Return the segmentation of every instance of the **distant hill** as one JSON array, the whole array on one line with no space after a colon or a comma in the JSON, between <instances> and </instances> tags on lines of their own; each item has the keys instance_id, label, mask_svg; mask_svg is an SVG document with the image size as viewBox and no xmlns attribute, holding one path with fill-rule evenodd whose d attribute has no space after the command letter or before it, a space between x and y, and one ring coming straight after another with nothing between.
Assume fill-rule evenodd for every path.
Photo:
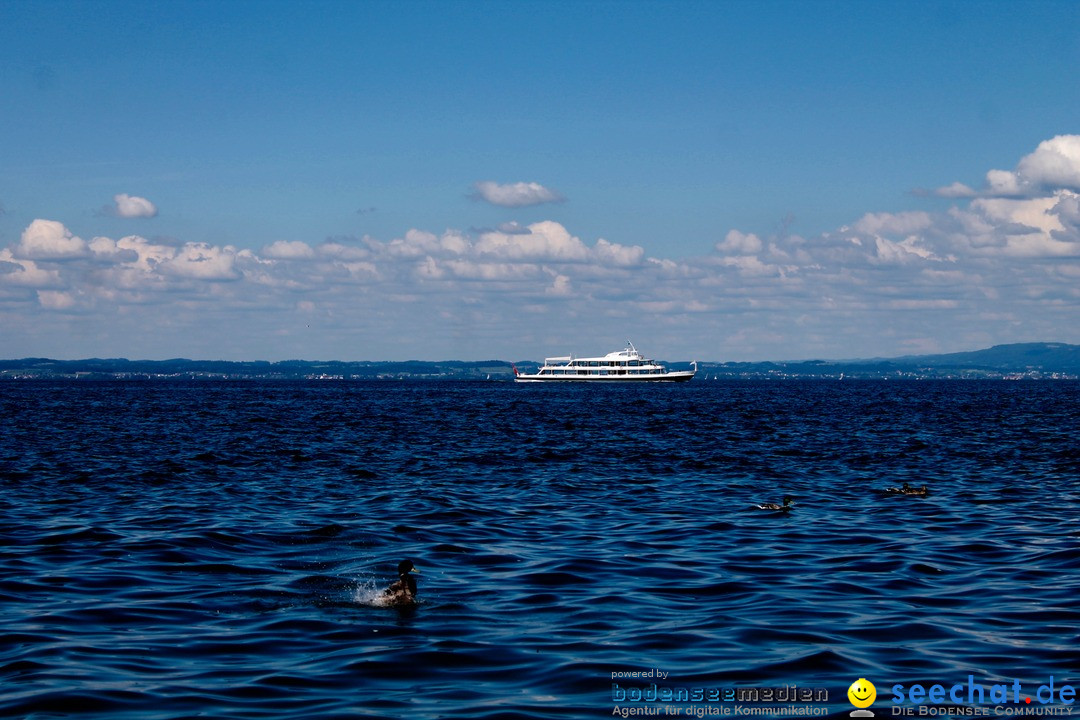
<instances>
[{"instance_id":1,"label":"distant hill","mask_svg":"<svg viewBox=\"0 0 1080 720\"><path fill-rule=\"evenodd\" d=\"M881 359L824 361L701 364L703 368L718 376L735 375L746 377L779 377L924 378L1047 378L1070 379L1080 378L1080 346L1060 343L1022 343L996 346L978 351Z\"/></svg>"},{"instance_id":2,"label":"distant hill","mask_svg":"<svg viewBox=\"0 0 1080 720\"><path fill-rule=\"evenodd\" d=\"M513 364L504 360L472 361L285 361L281 362L251 361L238 362L179 359L156 361L117 359L51 360L40 357L0 361L0 379L48 379L53 378L147 380L174 380L197 379L224 380L263 379L292 380L435 379L472 380L512 380ZM1080 379L1080 346L1060 343L1026 343L997 346L970 352L878 359L833 361L813 360L793 362L699 362L699 378L989 378L1012 379L1029 378ZM538 365L534 360L515 363L520 370L532 372ZM689 368L689 362L667 363L673 369Z\"/></svg>"},{"instance_id":3,"label":"distant hill","mask_svg":"<svg viewBox=\"0 0 1080 720\"><path fill-rule=\"evenodd\" d=\"M1023 343L994 346L983 350L936 355L919 356L908 358L899 358L893 362L932 367L977 367L1010 371L1033 370L1044 370L1080 374L1080 346L1058 343Z\"/></svg>"}]
</instances>

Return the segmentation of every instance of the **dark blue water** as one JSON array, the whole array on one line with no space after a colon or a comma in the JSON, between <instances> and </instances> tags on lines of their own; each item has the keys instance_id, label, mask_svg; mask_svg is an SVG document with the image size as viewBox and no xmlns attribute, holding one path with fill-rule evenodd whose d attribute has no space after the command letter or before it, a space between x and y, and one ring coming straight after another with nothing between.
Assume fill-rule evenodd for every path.
<instances>
[{"instance_id":1,"label":"dark blue water","mask_svg":"<svg viewBox=\"0 0 1080 720\"><path fill-rule=\"evenodd\" d=\"M131 718L594 718L612 715L612 673L660 668L674 687L798 686L828 688L831 711L850 711L845 690L858 677L873 679L881 698L893 683L1020 680L1080 682L1080 384L1069 382L696 382L683 385L553 386L492 383L1 383L0 395L0 716ZM404 612L372 602L405 556L420 566L420 605ZM906 482L930 487L929 497L887 496L880 490ZM785 515L749 507L795 495L796 508Z\"/></svg>"}]
</instances>

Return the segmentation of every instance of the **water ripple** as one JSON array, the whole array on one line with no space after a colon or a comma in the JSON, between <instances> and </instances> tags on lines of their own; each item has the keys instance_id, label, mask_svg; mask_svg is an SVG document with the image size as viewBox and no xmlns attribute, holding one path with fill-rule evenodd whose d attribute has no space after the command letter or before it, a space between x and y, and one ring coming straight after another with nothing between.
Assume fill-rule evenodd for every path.
<instances>
[{"instance_id":1,"label":"water ripple","mask_svg":"<svg viewBox=\"0 0 1080 720\"><path fill-rule=\"evenodd\" d=\"M1042 681L1080 668L1080 525L1079 393L1077 383L695 382L684 386L534 387L495 383L4 383L0 388L0 510L0 630L0 716L176 719L190 717L583 718L610 714L611 672L660 667L681 685L828 686L832 710L845 710L847 684L864 675L904 684L979 675ZM406 610L382 607L377 598L405 556L419 565L420 603ZM795 496L790 513L761 513L753 504ZM926 498L884 493L903 483L931 486Z\"/></svg>"}]
</instances>

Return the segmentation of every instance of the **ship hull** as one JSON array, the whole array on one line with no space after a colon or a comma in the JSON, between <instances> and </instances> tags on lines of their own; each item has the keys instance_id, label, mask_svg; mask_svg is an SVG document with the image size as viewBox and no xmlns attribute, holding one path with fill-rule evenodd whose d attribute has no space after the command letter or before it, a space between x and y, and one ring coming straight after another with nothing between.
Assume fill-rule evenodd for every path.
<instances>
[{"instance_id":1,"label":"ship hull","mask_svg":"<svg viewBox=\"0 0 1080 720\"><path fill-rule=\"evenodd\" d=\"M561 383L576 382L616 383L627 382L685 382L690 380L695 376L695 371L674 371L662 374L638 375L633 376L627 375L520 375L515 377L515 382Z\"/></svg>"}]
</instances>

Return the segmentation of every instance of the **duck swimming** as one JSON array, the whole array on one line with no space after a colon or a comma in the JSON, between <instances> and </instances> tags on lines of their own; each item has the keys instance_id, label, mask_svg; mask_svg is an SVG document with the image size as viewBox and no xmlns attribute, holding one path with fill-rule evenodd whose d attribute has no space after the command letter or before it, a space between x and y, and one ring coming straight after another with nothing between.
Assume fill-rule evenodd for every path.
<instances>
[{"instance_id":1,"label":"duck swimming","mask_svg":"<svg viewBox=\"0 0 1080 720\"><path fill-rule=\"evenodd\" d=\"M904 482L901 488L891 487L886 488L885 493L888 494L898 494L918 496L924 496L928 495L928 489L925 484L918 488L912 487L908 482Z\"/></svg>"},{"instance_id":2,"label":"duck swimming","mask_svg":"<svg viewBox=\"0 0 1080 720\"><path fill-rule=\"evenodd\" d=\"M793 497L785 495L783 498L783 506L775 503L765 503L753 506L757 509L775 511L789 511L793 506Z\"/></svg>"},{"instance_id":3,"label":"duck swimming","mask_svg":"<svg viewBox=\"0 0 1080 720\"><path fill-rule=\"evenodd\" d=\"M398 571L399 579L383 591L379 598L379 604L386 606L405 607L413 605L417 602L417 582L410 572L420 573L411 560L405 559L398 564Z\"/></svg>"}]
</instances>

